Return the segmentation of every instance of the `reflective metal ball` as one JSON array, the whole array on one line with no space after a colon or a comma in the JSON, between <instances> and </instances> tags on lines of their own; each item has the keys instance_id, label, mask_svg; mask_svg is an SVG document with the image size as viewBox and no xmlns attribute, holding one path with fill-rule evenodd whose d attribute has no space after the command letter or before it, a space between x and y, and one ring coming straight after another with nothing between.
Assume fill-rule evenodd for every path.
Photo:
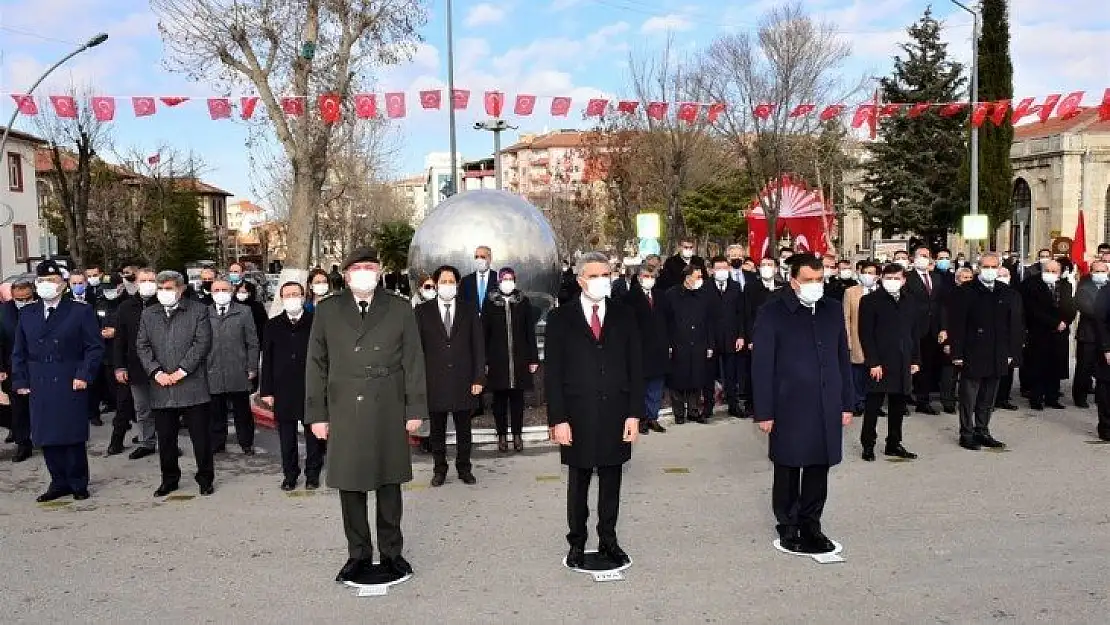
<instances>
[{"instance_id":1,"label":"reflective metal ball","mask_svg":"<svg viewBox=\"0 0 1110 625\"><path fill-rule=\"evenodd\" d=\"M554 305L560 284L560 261L554 232L540 210L522 198L506 191L488 190L471 190L458 194L438 204L417 228L409 252L409 275L415 291L420 286L414 282L423 274L430 274L440 265L454 265L464 276L475 271L474 251L484 244L492 249L491 270L496 271L509 266L516 272L518 288L544 313Z\"/></svg>"}]
</instances>

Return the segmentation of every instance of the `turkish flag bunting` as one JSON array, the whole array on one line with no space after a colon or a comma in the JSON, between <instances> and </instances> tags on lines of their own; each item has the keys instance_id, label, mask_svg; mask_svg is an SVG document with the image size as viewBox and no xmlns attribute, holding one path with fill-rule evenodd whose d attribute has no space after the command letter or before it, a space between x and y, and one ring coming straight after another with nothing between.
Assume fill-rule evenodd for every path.
<instances>
[{"instance_id":1,"label":"turkish flag bunting","mask_svg":"<svg viewBox=\"0 0 1110 625\"><path fill-rule=\"evenodd\" d=\"M21 114L31 116L38 114L38 106L34 99L31 95L17 94L13 94L12 97L14 99L17 108Z\"/></svg>"},{"instance_id":2,"label":"turkish flag bunting","mask_svg":"<svg viewBox=\"0 0 1110 625\"><path fill-rule=\"evenodd\" d=\"M50 96L50 100L55 111L56 116L60 118L77 118L77 105L74 97L70 96Z\"/></svg>"},{"instance_id":3,"label":"turkish flag bunting","mask_svg":"<svg viewBox=\"0 0 1110 625\"><path fill-rule=\"evenodd\" d=\"M633 114L637 111L639 103L638 101L626 100L618 101L617 107L617 111L621 113Z\"/></svg>"},{"instance_id":4,"label":"turkish flag bunting","mask_svg":"<svg viewBox=\"0 0 1110 625\"><path fill-rule=\"evenodd\" d=\"M92 97L90 102L95 118L100 122L113 121L116 108L116 102L114 97Z\"/></svg>"},{"instance_id":5,"label":"turkish flag bunting","mask_svg":"<svg viewBox=\"0 0 1110 625\"><path fill-rule=\"evenodd\" d=\"M159 99L166 105L170 107L174 107L179 105L188 101L190 99L187 97L160 97Z\"/></svg>"},{"instance_id":6,"label":"turkish flag bunting","mask_svg":"<svg viewBox=\"0 0 1110 625\"><path fill-rule=\"evenodd\" d=\"M858 129L866 123L873 128L877 107L873 104L860 104L856 110L851 125L852 129Z\"/></svg>"},{"instance_id":7,"label":"turkish flag bunting","mask_svg":"<svg viewBox=\"0 0 1110 625\"><path fill-rule=\"evenodd\" d=\"M991 122L996 126L1000 127L1005 124L1007 114L1009 110L1011 102L1010 100L1001 100L993 103L993 110L990 117Z\"/></svg>"},{"instance_id":8,"label":"turkish flag bunting","mask_svg":"<svg viewBox=\"0 0 1110 625\"><path fill-rule=\"evenodd\" d=\"M503 110L504 100L504 94L499 91L487 91L484 95L484 103L486 114L494 118L500 118Z\"/></svg>"},{"instance_id":9,"label":"turkish flag bunting","mask_svg":"<svg viewBox=\"0 0 1110 625\"><path fill-rule=\"evenodd\" d=\"M241 109L241 115L242 119L247 120L251 119L254 113L260 97L252 96L247 97L243 97L240 99Z\"/></svg>"},{"instance_id":10,"label":"turkish flag bunting","mask_svg":"<svg viewBox=\"0 0 1110 625\"><path fill-rule=\"evenodd\" d=\"M761 103L756 106L753 110L753 115L760 120L766 120L770 118L774 111L775 107L773 104Z\"/></svg>"},{"instance_id":11,"label":"turkish flag bunting","mask_svg":"<svg viewBox=\"0 0 1110 625\"><path fill-rule=\"evenodd\" d=\"M389 118L404 118L406 114L405 94L401 92L385 93L386 103L386 111Z\"/></svg>"},{"instance_id":12,"label":"turkish flag bunting","mask_svg":"<svg viewBox=\"0 0 1110 625\"><path fill-rule=\"evenodd\" d=\"M514 114L521 116L527 116L532 115L536 100L535 95L519 94L516 98L514 109Z\"/></svg>"},{"instance_id":13,"label":"turkish flag bunting","mask_svg":"<svg viewBox=\"0 0 1110 625\"><path fill-rule=\"evenodd\" d=\"M790 118L806 117L816 110L816 105L812 104L799 104L793 109L789 115Z\"/></svg>"},{"instance_id":14,"label":"turkish flag bunting","mask_svg":"<svg viewBox=\"0 0 1110 625\"><path fill-rule=\"evenodd\" d=\"M709 106L707 113L707 119L709 123L715 123L721 113L725 112L726 105L722 103L714 103Z\"/></svg>"},{"instance_id":15,"label":"turkish flag bunting","mask_svg":"<svg viewBox=\"0 0 1110 625\"><path fill-rule=\"evenodd\" d=\"M908 115L911 119L915 119L921 116L931 108L932 104L930 103L916 103L911 106Z\"/></svg>"},{"instance_id":16,"label":"turkish flag bunting","mask_svg":"<svg viewBox=\"0 0 1110 625\"><path fill-rule=\"evenodd\" d=\"M1014 109L1012 116L1012 122L1015 126L1025 117L1036 113L1040 110L1040 106L1034 106L1035 98L1030 97L1022 99Z\"/></svg>"},{"instance_id":17,"label":"turkish flag bunting","mask_svg":"<svg viewBox=\"0 0 1110 625\"><path fill-rule=\"evenodd\" d=\"M1110 88L1107 88L1104 93L1103 99L1099 109L1099 121L1110 121Z\"/></svg>"},{"instance_id":18,"label":"turkish flag bunting","mask_svg":"<svg viewBox=\"0 0 1110 625\"><path fill-rule=\"evenodd\" d=\"M1061 94L1052 94L1047 96L1044 103L1040 106L1039 113L1039 118L1042 123L1047 122L1061 98Z\"/></svg>"},{"instance_id":19,"label":"turkish flag bunting","mask_svg":"<svg viewBox=\"0 0 1110 625\"><path fill-rule=\"evenodd\" d=\"M377 116L377 109L376 96L373 94L359 94L353 97L356 116L361 119L370 119Z\"/></svg>"},{"instance_id":20,"label":"turkish flag bunting","mask_svg":"<svg viewBox=\"0 0 1110 625\"><path fill-rule=\"evenodd\" d=\"M208 98L207 105L210 116L212 120L227 119L231 117L231 107L229 98Z\"/></svg>"},{"instance_id":21,"label":"turkish flag bunting","mask_svg":"<svg viewBox=\"0 0 1110 625\"><path fill-rule=\"evenodd\" d=\"M1068 120L1073 118L1082 113L1081 105L1085 92L1083 91L1075 91L1066 96L1060 103L1057 110L1058 117L1063 120Z\"/></svg>"},{"instance_id":22,"label":"turkish flag bunting","mask_svg":"<svg viewBox=\"0 0 1110 625\"><path fill-rule=\"evenodd\" d=\"M550 112L551 115L556 117L565 116L568 114L571 104L571 98L567 97L555 97L552 101Z\"/></svg>"},{"instance_id":23,"label":"turkish flag bunting","mask_svg":"<svg viewBox=\"0 0 1110 625\"><path fill-rule=\"evenodd\" d=\"M820 114L819 119L822 121L828 121L842 115L846 108L846 106L842 104L833 104L835 105L830 105L824 108Z\"/></svg>"},{"instance_id":24,"label":"turkish flag bunting","mask_svg":"<svg viewBox=\"0 0 1110 625\"><path fill-rule=\"evenodd\" d=\"M140 96L140 97L132 97L132 105L135 117L142 117L154 115L156 113L157 107L155 98L151 97Z\"/></svg>"},{"instance_id":25,"label":"turkish flag bunting","mask_svg":"<svg viewBox=\"0 0 1110 625\"><path fill-rule=\"evenodd\" d=\"M422 108L426 110L439 110L441 107L442 92L438 90L425 90L420 92L420 100Z\"/></svg>"},{"instance_id":26,"label":"turkish flag bunting","mask_svg":"<svg viewBox=\"0 0 1110 625\"><path fill-rule=\"evenodd\" d=\"M454 110L464 110L468 108L470 94L470 90L456 89L452 93L452 99Z\"/></svg>"},{"instance_id":27,"label":"turkish flag bunting","mask_svg":"<svg viewBox=\"0 0 1110 625\"><path fill-rule=\"evenodd\" d=\"M605 113L608 103L608 99L600 99L596 98L589 100L586 108L585 115L587 117L600 117Z\"/></svg>"},{"instance_id":28,"label":"turkish flag bunting","mask_svg":"<svg viewBox=\"0 0 1110 625\"><path fill-rule=\"evenodd\" d=\"M281 99L281 105L283 112L287 115L297 117L304 115L305 111L305 103L302 98L294 97L285 97Z\"/></svg>"},{"instance_id":29,"label":"turkish flag bunting","mask_svg":"<svg viewBox=\"0 0 1110 625\"><path fill-rule=\"evenodd\" d=\"M895 103L888 103L883 105L879 111L879 117L893 117L901 112L903 104Z\"/></svg>"},{"instance_id":30,"label":"turkish flag bunting","mask_svg":"<svg viewBox=\"0 0 1110 625\"><path fill-rule=\"evenodd\" d=\"M951 117L960 113L965 107L969 106L969 104L964 102L958 102L956 103L950 103L943 106L939 112L941 117Z\"/></svg>"},{"instance_id":31,"label":"turkish flag bunting","mask_svg":"<svg viewBox=\"0 0 1110 625\"><path fill-rule=\"evenodd\" d=\"M700 109L699 103L685 102L679 104L677 114L678 119L689 124L696 123Z\"/></svg>"},{"instance_id":32,"label":"turkish flag bunting","mask_svg":"<svg viewBox=\"0 0 1110 625\"><path fill-rule=\"evenodd\" d=\"M666 102L650 102L647 106L647 116L652 119L661 120L666 116L668 105Z\"/></svg>"},{"instance_id":33,"label":"turkish flag bunting","mask_svg":"<svg viewBox=\"0 0 1110 625\"><path fill-rule=\"evenodd\" d=\"M317 104L321 118L326 124L332 124L336 123L340 120L342 112L342 101L340 95L332 93L333 94L321 94L318 98Z\"/></svg>"},{"instance_id":34,"label":"turkish flag bunting","mask_svg":"<svg viewBox=\"0 0 1110 625\"><path fill-rule=\"evenodd\" d=\"M993 105L991 102L980 102L975 104L971 117L971 123L973 127L977 128L981 126L991 112Z\"/></svg>"}]
</instances>

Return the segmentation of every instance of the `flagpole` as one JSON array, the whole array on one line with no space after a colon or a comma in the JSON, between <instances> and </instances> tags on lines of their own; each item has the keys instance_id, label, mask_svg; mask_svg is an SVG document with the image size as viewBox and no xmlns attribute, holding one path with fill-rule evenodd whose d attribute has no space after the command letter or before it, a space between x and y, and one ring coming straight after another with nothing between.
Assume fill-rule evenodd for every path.
<instances>
[{"instance_id":1,"label":"flagpole","mask_svg":"<svg viewBox=\"0 0 1110 625\"><path fill-rule=\"evenodd\" d=\"M451 174L450 195L458 194L458 161L456 131L456 116L454 102L454 65L452 0L446 0L447 58L448 86L449 130L450 167Z\"/></svg>"}]
</instances>

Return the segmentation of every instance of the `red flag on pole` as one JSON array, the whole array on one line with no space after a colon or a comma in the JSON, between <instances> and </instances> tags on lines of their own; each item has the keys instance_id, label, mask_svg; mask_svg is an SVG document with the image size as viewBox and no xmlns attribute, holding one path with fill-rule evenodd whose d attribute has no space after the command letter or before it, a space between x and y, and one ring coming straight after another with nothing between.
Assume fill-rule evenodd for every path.
<instances>
[{"instance_id":1,"label":"red flag on pole","mask_svg":"<svg viewBox=\"0 0 1110 625\"><path fill-rule=\"evenodd\" d=\"M452 102L455 110L464 110L468 108L470 94L470 90L460 89L454 89L452 92Z\"/></svg>"},{"instance_id":2,"label":"red flag on pole","mask_svg":"<svg viewBox=\"0 0 1110 625\"><path fill-rule=\"evenodd\" d=\"M1063 120L1069 120L1079 115L1082 111L1081 105L1085 91L1075 91L1066 96L1060 103L1057 112L1058 117Z\"/></svg>"},{"instance_id":3,"label":"red flag on pole","mask_svg":"<svg viewBox=\"0 0 1110 625\"><path fill-rule=\"evenodd\" d=\"M696 122L700 110L700 106L698 103L687 102L679 104L677 114L678 119L687 123L688 124L692 124Z\"/></svg>"},{"instance_id":4,"label":"red flag on pole","mask_svg":"<svg viewBox=\"0 0 1110 625\"><path fill-rule=\"evenodd\" d=\"M321 94L318 98L318 107L321 118L326 124L332 124L336 123L340 120L342 111L341 104L341 97L337 94Z\"/></svg>"},{"instance_id":5,"label":"red flag on pole","mask_svg":"<svg viewBox=\"0 0 1110 625\"><path fill-rule=\"evenodd\" d=\"M886 103L880 108L878 114L879 117L892 117L900 113L903 107L903 104L895 103Z\"/></svg>"},{"instance_id":6,"label":"red flag on pole","mask_svg":"<svg viewBox=\"0 0 1110 625\"><path fill-rule=\"evenodd\" d=\"M707 113L707 119L709 123L715 123L721 114L725 111L726 105L723 103L714 103L709 106Z\"/></svg>"},{"instance_id":7,"label":"red flag on pole","mask_svg":"<svg viewBox=\"0 0 1110 625\"><path fill-rule=\"evenodd\" d=\"M638 101L626 100L618 101L617 110L618 112L628 114L633 114L637 111L639 103Z\"/></svg>"},{"instance_id":8,"label":"red flag on pole","mask_svg":"<svg viewBox=\"0 0 1110 625\"><path fill-rule=\"evenodd\" d=\"M560 117L564 117L568 114L571 104L571 97L555 97L552 101L550 112L552 116Z\"/></svg>"},{"instance_id":9,"label":"red flag on pole","mask_svg":"<svg viewBox=\"0 0 1110 625\"><path fill-rule=\"evenodd\" d=\"M386 111L389 118L404 118L406 114L405 94L401 92L385 93L386 103Z\"/></svg>"},{"instance_id":10,"label":"red flag on pole","mask_svg":"<svg viewBox=\"0 0 1110 625\"><path fill-rule=\"evenodd\" d=\"M212 120L227 119L231 117L231 107L229 98L208 98L207 105L210 116Z\"/></svg>"},{"instance_id":11,"label":"red flag on pole","mask_svg":"<svg viewBox=\"0 0 1110 625\"><path fill-rule=\"evenodd\" d=\"M609 101L606 99L595 98L589 100L586 108L585 115L587 117L601 117L605 112Z\"/></svg>"},{"instance_id":12,"label":"red flag on pole","mask_svg":"<svg viewBox=\"0 0 1110 625\"><path fill-rule=\"evenodd\" d=\"M247 120L251 119L257 106L259 98L255 96L250 96L248 97L242 97L240 101L241 107L241 115L242 119Z\"/></svg>"},{"instance_id":13,"label":"red flag on pole","mask_svg":"<svg viewBox=\"0 0 1110 625\"><path fill-rule=\"evenodd\" d=\"M160 163L160 152L150 156L147 160L148 164L152 166L156 165Z\"/></svg>"},{"instance_id":14,"label":"red flag on pole","mask_svg":"<svg viewBox=\"0 0 1110 625\"><path fill-rule=\"evenodd\" d=\"M376 117L377 113L376 95L372 94L359 94L353 97L356 116L361 119L370 119Z\"/></svg>"},{"instance_id":15,"label":"red flag on pole","mask_svg":"<svg viewBox=\"0 0 1110 625\"><path fill-rule=\"evenodd\" d=\"M19 94L13 94L12 97L15 100L16 106L20 113L24 115L33 116L38 114L38 106L34 99L31 95Z\"/></svg>"},{"instance_id":16,"label":"red flag on pole","mask_svg":"<svg viewBox=\"0 0 1110 625\"><path fill-rule=\"evenodd\" d=\"M1085 259L1085 228L1083 212L1081 207L1078 212L1078 219L1074 236L1071 248L1070 258L1079 270L1081 274L1087 273L1087 265Z\"/></svg>"},{"instance_id":17,"label":"red flag on pole","mask_svg":"<svg viewBox=\"0 0 1110 625\"><path fill-rule=\"evenodd\" d=\"M753 115L760 120L766 120L770 118L774 111L775 105L764 103L760 103L753 110Z\"/></svg>"},{"instance_id":18,"label":"red flag on pole","mask_svg":"<svg viewBox=\"0 0 1110 625\"><path fill-rule=\"evenodd\" d=\"M302 98L294 97L285 97L281 99L281 105L283 112L287 115L297 117L304 115L305 111L305 103Z\"/></svg>"},{"instance_id":19,"label":"red flag on pole","mask_svg":"<svg viewBox=\"0 0 1110 625\"><path fill-rule=\"evenodd\" d=\"M70 96L50 96L50 100L53 106L56 115L60 118L77 118L77 105L74 97Z\"/></svg>"},{"instance_id":20,"label":"red flag on pole","mask_svg":"<svg viewBox=\"0 0 1110 625\"><path fill-rule=\"evenodd\" d=\"M1099 109L1099 121L1110 121L1110 88L1107 88L1104 93L1103 99Z\"/></svg>"},{"instance_id":21,"label":"red flag on pole","mask_svg":"<svg viewBox=\"0 0 1110 625\"><path fill-rule=\"evenodd\" d=\"M503 110L504 102L504 94L499 91L487 91L484 95L484 103L486 114L494 118L500 118Z\"/></svg>"},{"instance_id":22,"label":"red flag on pole","mask_svg":"<svg viewBox=\"0 0 1110 625\"><path fill-rule=\"evenodd\" d=\"M652 119L661 120L666 116L668 105L666 102L650 102L647 106L647 116Z\"/></svg>"},{"instance_id":23,"label":"red flag on pole","mask_svg":"<svg viewBox=\"0 0 1110 625\"><path fill-rule=\"evenodd\" d=\"M521 116L529 116L533 114L536 98L534 95L524 94L518 94L515 101L514 114Z\"/></svg>"},{"instance_id":24,"label":"red flag on pole","mask_svg":"<svg viewBox=\"0 0 1110 625\"><path fill-rule=\"evenodd\" d=\"M1040 106L1039 116L1042 123L1047 122L1056 106L1061 98L1061 94L1050 94L1046 99L1044 103Z\"/></svg>"},{"instance_id":25,"label":"red flag on pole","mask_svg":"<svg viewBox=\"0 0 1110 625\"><path fill-rule=\"evenodd\" d=\"M442 96L441 91L437 89L438 90L425 90L420 92L420 96L421 106L426 110L439 110L441 106L441 102Z\"/></svg>"},{"instance_id":26,"label":"red flag on pole","mask_svg":"<svg viewBox=\"0 0 1110 625\"><path fill-rule=\"evenodd\" d=\"M98 121L104 122L113 120L115 115L116 105L115 98L111 97L94 97L89 101L93 110L94 116Z\"/></svg>"},{"instance_id":27,"label":"red flag on pole","mask_svg":"<svg viewBox=\"0 0 1110 625\"><path fill-rule=\"evenodd\" d=\"M865 124L872 125L876 110L876 106L873 104L862 104L857 107L850 126L854 129L858 129Z\"/></svg>"}]
</instances>

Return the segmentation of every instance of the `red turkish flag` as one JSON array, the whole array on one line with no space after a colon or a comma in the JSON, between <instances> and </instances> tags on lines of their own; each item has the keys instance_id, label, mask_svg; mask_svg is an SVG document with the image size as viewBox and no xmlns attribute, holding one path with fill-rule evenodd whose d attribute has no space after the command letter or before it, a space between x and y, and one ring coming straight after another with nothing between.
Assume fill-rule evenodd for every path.
<instances>
[{"instance_id":1,"label":"red turkish flag","mask_svg":"<svg viewBox=\"0 0 1110 625\"><path fill-rule=\"evenodd\" d=\"M149 156L147 159L148 164L152 166L160 163L160 153L156 153L156 154Z\"/></svg>"},{"instance_id":2,"label":"red turkish flag","mask_svg":"<svg viewBox=\"0 0 1110 625\"><path fill-rule=\"evenodd\" d=\"M709 107L707 114L707 119L709 123L715 123L721 113L725 112L726 106L724 103L712 103Z\"/></svg>"},{"instance_id":3,"label":"red turkish flag","mask_svg":"<svg viewBox=\"0 0 1110 625\"><path fill-rule=\"evenodd\" d=\"M38 114L38 107L36 102L31 95L17 94L13 94L12 96L20 113L24 115L33 116Z\"/></svg>"},{"instance_id":4,"label":"red turkish flag","mask_svg":"<svg viewBox=\"0 0 1110 625\"><path fill-rule=\"evenodd\" d=\"M969 103L961 102L950 103L943 106L939 112L940 117L951 117L960 113L964 108L969 106Z\"/></svg>"},{"instance_id":5,"label":"red turkish flag","mask_svg":"<svg viewBox=\"0 0 1110 625\"><path fill-rule=\"evenodd\" d=\"M361 119L370 119L376 117L377 113L377 106L375 94L357 94L353 99L356 116Z\"/></svg>"},{"instance_id":6,"label":"red turkish flag","mask_svg":"<svg viewBox=\"0 0 1110 625\"><path fill-rule=\"evenodd\" d=\"M405 94L401 92L385 93L386 103L386 111L389 118L404 118L406 114Z\"/></svg>"},{"instance_id":7,"label":"red turkish flag","mask_svg":"<svg viewBox=\"0 0 1110 625\"><path fill-rule=\"evenodd\" d=\"M901 112L903 105L899 103L889 103L882 106L878 113L879 117L893 117Z\"/></svg>"},{"instance_id":8,"label":"red turkish flag","mask_svg":"<svg viewBox=\"0 0 1110 625\"><path fill-rule=\"evenodd\" d=\"M877 107L873 104L860 104L856 110L851 125L852 129L858 129L866 123L868 126L873 139L875 135L875 130Z\"/></svg>"},{"instance_id":9,"label":"red turkish flag","mask_svg":"<svg viewBox=\"0 0 1110 625\"><path fill-rule=\"evenodd\" d=\"M696 122L700 111L700 105L697 103L689 102L679 103L676 118L689 124L692 124Z\"/></svg>"},{"instance_id":10,"label":"red turkish flag","mask_svg":"<svg viewBox=\"0 0 1110 625\"><path fill-rule=\"evenodd\" d=\"M187 97L161 97L160 100L166 105L170 107L174 107L188 101L190 99Z\"/></svg>"},{"instance_id":11,"label":"red turkish flag","mask_svg":"<svg viewBox=\"0 0 1110 625\"><path fill-rule=\"evenodd\" d=\"M1007 114L1009 110L1011 102L1010 100L1001 100L993 103L993 109L990 118L991 122L996 126L1000 127L1005 124Z\"/></svg>"},{"instance_id":12,"label":"red turkish flag","mask_svg":"<svg viewBox=\"0 0 1110 625\"><path fill-rule=\"evenodd\" d=\"M96 120L103 122L113 121L116 109L116 105L115 98L111 97L92 97L90 103Z\"/></svg>"},{"instance_id":13,"label":"red turkish flag","mask_svg":"<svg viewBox=\"0 0 1110 625\"><path fill-rule=\"evenodd\" d=\"M617 111L621 113L634 114L637 110L639 103L638 101L623 100L618 102L617 107Z\"/></svg>"},{"instance_id":14,"label":"red turkish flag","mask_svg":"<svg viewBox=\"0 0 1110 625\"><path fill-rule=\"evenodd\" d=\"M425 90L420 92L420 99L421 105L424 110L438 110L441 108L442 92L438 90Z\"/></svg>"},{"instance_id":15,"label":"red turkish flag","mask_svg":"<svg viewBox=\"0 0 1110 625\"><path fill-rule=\"evenodd\" d=\"M1013 125L1017 125L1020 120L1027 116L1034 114L1040 110L1040 107L1034 105L1035 99L1031 97L1021 100L1015 108L1011 117Z\"/></svg>"},{"instance_id":16,"label":"red turkish flag","mask_svg":"<svg viewBox=\"0 0 1110 625\"><path fill-rule=\"evenodd\" d=\"M571 97L555 97L552 101L550 112L551 116L564 117L568 114L571 104Z\"/></svg>"},{"instance_id":17,"label":"red turkish flag","mask_svg":"<svg viewBox=\"0 0 1110 625\"><path fill-rule=\"evenodd\" d=\"M468 108L470 94L470 90L456 89L452 93L452 99L454 110L464 110Z\"/></svg>"},{"instance_id":18,"label":"red turkish flag","mask_svg":"<svg viewBox=\"0 0 1110 625\"><path fill-rule=\"evenodd\" d=\"M660 120L664 119L667 113L668 105L666 102L650 102L647 106L647 116L653 119Z\"/></svg>"},{"instance_id":19,"label":"red turkish flag","mask_svg":"<svg viewBox=\"0 0 1110 625\"><path fill-rule=\"evenodd\" d=\"M753 110L753 115L760 120L766 120L770 118L774 111L775 107L773 104L761 103L756 106Z\"/></svg>"},{"instance_id":20,"label":"red turkish flag","mask_svg":"<svg viewBox=\"0 0 1110 625\"><path fill-rule=\"evenodd\" d=\"M1040 106L1039 115L1040 120L1042 123L1047 122L1060 99L1061 99L1061 94L1050 94L1046 99L1044 103Z\"/></svg>"},{"instance_id":21,"label":"red turkish flag","mask_svg":"<svg viewBox=\"0 0 1110 625\"><path fill-rule=\"evenodd\" d=\"M1099 109L1099 121L1110 121L1110 88L1107 88L1104 93L1103 99Z\"/></svg>"},{"instance_id":22,"label":"red turkish flag","mask_svg":"<svg viewBox=\"0 0 1110 625\"><path fill-rule=\"evenodd\" d=\"M607 99L594 98L589 100L586 108L585 115L587 117L600 117L605 113L608 103Z\"/></svg>"},{"instance_id":23,"label":"red turkish flag","mask_svg":"<svg viewBox=\"0 0 1110 625\"><path fill-rule=\"evenodd\" d=\"M497 91L487 91L484 95L484 103L486 114L494 118L500 118L503 110L504 102L504 93Z\"/></svg>"},{"instance_id":24,"label":"red turkish flag","mask_svg":"<svg viewBox=\"0 0 1110 625\"><path fill-rule=\"evenodd\" d=\"M816 110L816 105L812 104L799 104L793 109L789 115L790 118L795 118L807 116Z\"/></svg>"},{"instance_id":25,"label":"red turkish flag","mask_svg":"<svg viewBox=\"0 0 1110 625\"><path fill-rule=\"evenodd\" d=\"M157 108L155 98L151 97L133 97L132 102L134 114L137 117L142 117L154 115Z\"/></svg>"},{"instance_id":26,"label":"red turkish flag","mask_svg":"<svg viewBox=\"0 0 1110 625\"><path fill-rule=\"evenodd\" d=\"M912 119L918 118L930 109L932 105L931 103L916 103L911 106L907 116Z\"/></svg>"},{"instance_id":27,"label":"red turkish flag","mask_svg":"<svg viewBox=\"0 0 1110 625\"><path fill-rule=\"evenodd\" d=\"M515 101L514 114L521 116L527 116L532 115L536 101L536 97L534 95L522 94L518 94Z\"/></svg>"},{"instance_id":28,"label":"red turkish flag","mask_svg":"<svg viewBox=\"0 0 1110 625\"><path fill-rule=\"evenodd\" d=\"M321 94L318 98L317 104L321 118L326 124L332 124L336 123L340 120L342 111L340 94Z\"/></svg>"},{"instance_id":29,"label":"red turkish flag","mask_svg":"<svg viewBox=\"0 0 1110 625\"><path fill-rule=\"evenodd\" d=\"M50 96L50 100L53 106L56 116L60 118L77 118L77 105L74 97L70 96Z\"/></svg>"},{"instance_id":30,"label":"red turkish flag","mask_svg":"<svg viewBox=\"0 0 1110 625\"><path fill-rule=\"evenodd\" d=\"M835 104L825 107L821 112L819 117L820 121L829 121L842 115L846 108L846 106L842 104Z\"/></svg>"},{"instance_id":31,"label":"red turkish flag","mask_svg":"<svg viewBox=\"0 0 1110 625\"><path fill-rule=\"evenodd\" d=\"M1070 258L1079 269L1081 274L1086 273L1088 268L1085 258L1085 244L1086 240L1085 229L1085 221L1082 207L1079 208L1077 223L1075 233L1070 251Z\"/></svg>"},{"instance_id":32,"label":"red turkish flag","mask_svg":"<svg viewBox=\"0 0 1110 625\"><path fill-rule=\"evenodd\" d=\"M250 96L240 98L241 110L241 115L242 119L247 120L251 119L259 102L259 98L255 96Z\"/></svg>"},{"instance_id":33,"label":"red turkish flag","mask_svg":"<svg viewBox=\"0 0 1110 625\"><path fill-rule=\"evenodd\" d=\"M1057 110L1057 116L1063 120L1069 120L1081 114L1083 110L1081 106L1085 91L1075 91L1066 96L1060 103Z\"/></svg>"},{"instance_id":34,"label":"red turkish flag","mask_svg":"<svg viewBox=\"0 0 1110 625\"><path fill-rule=\"evenodd\" d=\"M226 119L231 118L231 107L229 98L210 98L206 101L211 120Z\"/></svg>"},{"instance_id":35,"label":"red turkish flag","mask_svg":"<svg viewBox=\"0 0 1110 625\"><path fill-rule=\"evenodd\" d=\"M305 103L302 98L294 97L285 97L281 99L281 105L283 112L287 115L297 117L304 115L305 111Z\"/></svg>"},{"instance_id":36,"label":"red turkish flag","mask_svg":"<svg viewBox=\"0 0 1110 625\"><path fill-rule=\"evenodd\" d=\"M987 102L980 102L975 104L971 117L971 125L976 128L980 127L992 110L993 103Z\"/></svg>"}]
</instances>

